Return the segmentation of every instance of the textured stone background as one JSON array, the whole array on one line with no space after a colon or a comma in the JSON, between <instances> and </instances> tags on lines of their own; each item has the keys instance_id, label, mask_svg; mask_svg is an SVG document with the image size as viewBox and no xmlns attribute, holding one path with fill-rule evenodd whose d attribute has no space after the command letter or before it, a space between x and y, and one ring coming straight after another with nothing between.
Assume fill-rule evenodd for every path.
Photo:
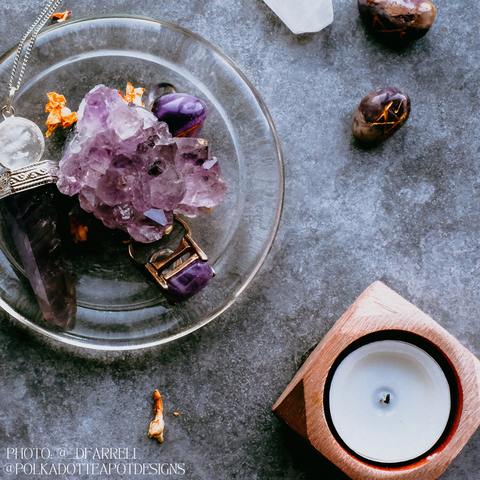
<instances>
[{"instance_id":1,"label":"textured stone background","mask_svg":"<svg viewBox=\"0 0 480 480\"><path fill-rule=\"evenodd\" d=\"M228 312L203 329L168 346L138 353L98 354L72 349L35 337L2 314L0 325L0 464L5 461L6 447L135 447L142 461L185 463L187 479L344 479L337 469L302 446L292 432L271 414L270 408L292 378L305 351L318 342L352 302L371 283L379 279L434 318L480 358L479 288L480 258L478 239L480 225L479 96L480 63L479 28L480 4L436 0L437 20L427 36L400 53L390 51L372 39L360 23L355 0L334 0L335 21L321 33L294 36L261 0L173 0L132 2L124 0L65 0L61 9L73 10L75 17L111 13L139 14L171 21L198 33L230 56L253 82L268 106L281 138L285 157L286 191L283 219L273 250L255 281ZM362 97L375 88L390 84L404 88L412 98L412 115L404 128L385 144L370 150L362 149L351 135L352 114ZM3 0L0 5L0 52L15 45L45 2L38 0ZM444 480L478 479L480 468L480 432L476 433L445 473ZM153 389L160 388L166 407L166 440L161 446L145 436L151 417Z\"/></svg>"}]
</instances>

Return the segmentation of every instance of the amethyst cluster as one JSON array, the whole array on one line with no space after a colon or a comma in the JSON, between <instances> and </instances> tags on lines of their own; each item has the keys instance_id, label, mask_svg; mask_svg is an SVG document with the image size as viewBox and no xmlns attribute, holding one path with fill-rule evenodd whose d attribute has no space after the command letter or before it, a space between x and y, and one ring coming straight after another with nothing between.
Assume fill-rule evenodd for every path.
<instances>
[{"instance_id":1,"label":"amethyst cluster","mask_svg":"<svg viewBox=\"0 0 480 480\"><path fill-rule=\"evenodd\" d=\"M108 227L124 230L136 241L147 243L158 240L173 221L174 212L193 217L219 204L225 196L226 186L216 159L209 156L207 140L197 138L173 138L166 123L160 121L148 110L125 101L117 91L104 86L97 86L86 95L79 108L75 135L69 144L60 164L58 187L61 192L71 196L78 194L80 204L84 210L91 212Z\"/></svg>"}]
</instances>

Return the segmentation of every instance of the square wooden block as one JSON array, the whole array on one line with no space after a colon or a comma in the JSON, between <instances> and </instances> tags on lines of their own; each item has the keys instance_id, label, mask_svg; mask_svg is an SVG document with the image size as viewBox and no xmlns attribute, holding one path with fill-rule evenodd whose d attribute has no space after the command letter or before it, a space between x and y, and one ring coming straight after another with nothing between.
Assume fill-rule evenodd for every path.
<instances>
[{"instance_id":1,"label":"square wooden block","mask_svg":"<svg viewBox=\"0 0 480 480\"><path fill-rule=\"evenodd\" d=\"M431 318L380 282L376 282L366 289L337 322L311 354L273 407L273 412L307 440L323 455L354 480L377 480L381 479L398 480L434 480L440 476L465 445L480 423L480 362L450 334ZM337 361L348 348L373 336L382 337L398 337L407 336L418 339L419 344L430 346L442 357L452 378L452 413L444 434L432 451L427 452L426 456L398 465L375 464L357 456L346 447L331 428L325 394L328 390L329 374Z\"/></svg>"}]
</instances>

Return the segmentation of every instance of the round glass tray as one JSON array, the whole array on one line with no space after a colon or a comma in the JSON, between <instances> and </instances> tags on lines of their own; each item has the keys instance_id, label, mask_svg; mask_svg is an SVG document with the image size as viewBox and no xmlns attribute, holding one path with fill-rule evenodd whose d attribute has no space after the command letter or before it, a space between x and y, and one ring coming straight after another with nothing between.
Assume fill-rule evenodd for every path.
<instances>
[{"instance_id":1,"label":"round glass tray","mask_svg":"<svg viewBox=\"0 0 480 480\"><path fill-rule=\"evenodd\" d=\"M25 78L13 104L17 115L33 120L45 132L47 93L54 91L67 97L67 107L75 111L86 93L99 83L124 91L127 83L146 88L146 95L152 85L162 82L174 84L179 91L196 96L206 102L209 112L201 136L209 141L210 154L218 158L228 186L226 199L206 215L187 220L195 240L207 254L217 275L204 290L184 303L173 306L168 305L157 287L144 278L128 257L127 248L118 232L100 226L92 234L96 240L88 246L77 244L72 253L76 284L78 309L75 327L61 333L46 327L32 290L24 275L13 242L1 218L0 227L0 306L20 322L35 330L68 344L103 350L127 350L162 344L185 335L203 326L224 311L248 285L263 263L274 240L281 214L284 186L281 147L270 116L260 96L234 63L220 51L197 35L172 24L147 18L110 16L71 21L46 28L38 37L26 70ZM58 128L46 141L44 159L61 160L67 132ZM14 47L0 59L0 85L7 85L15 52Z\"/></svg>"}]
</instances>

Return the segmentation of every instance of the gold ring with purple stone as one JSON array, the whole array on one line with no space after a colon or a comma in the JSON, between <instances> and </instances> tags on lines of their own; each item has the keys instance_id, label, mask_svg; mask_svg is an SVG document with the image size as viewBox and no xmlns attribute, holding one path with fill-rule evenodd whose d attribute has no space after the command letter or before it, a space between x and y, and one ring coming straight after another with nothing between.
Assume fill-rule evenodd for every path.
<instances>
[{"instance_id":1,"label":"gold ring with purple stone","mask_svg":"<svg viewBox=\"0 0 480 480\"><path fill-rule=\"evenodd\" d=\"M148 246L132 241L128 246L129 255L144 274L160 288L168 303L173 304L183 302L204 289L215 275L215 272L208 262L208 257L193 239L189 228L185 221L175 215L174 222L181 226L185 231L178 246L174 250L164 245L162 241L169 236L165 235L159 242L155 242L153 252L148 252ZM147 259L136 251L140 248L147 251Z\"/></svg>"}]
</instances>

